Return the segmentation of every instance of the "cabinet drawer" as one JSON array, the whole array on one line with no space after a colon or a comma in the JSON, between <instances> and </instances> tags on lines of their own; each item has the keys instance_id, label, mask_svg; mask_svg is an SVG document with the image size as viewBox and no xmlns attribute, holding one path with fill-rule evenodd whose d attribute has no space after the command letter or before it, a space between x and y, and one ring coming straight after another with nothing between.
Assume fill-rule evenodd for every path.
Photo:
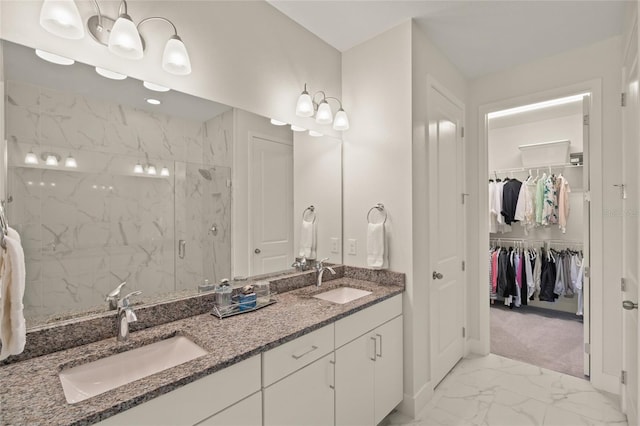
<instances>
[{"instance_id":1,"label":"cabinet drawer","mask_svg":"<svg viewBox=\"0 0 640 426\"><path fill-rule=\"evenodd\" d=\"M255 392L260 390L260 356L258 355L238 363L144 403L105 420L99 425L173 425L192 425L207 418Z\"/></svg>"},{"instance_id":2,"label":"cabinet drawer","mask_svg":"<svg viewBox=\"0 0 640 426\"><path fill-rule=\"evenodd\" d=\"M363 310L340 320L335 323L335 347L338 348L382 324L394 318L402 313L402 295L398 295Z\"/></svg>"},{"instance_id":3,"label":"cabinet drawer","mask_svg":"<svg viewBox=\"0 0 640 426\"><path fill-rule=\"evenodd\" d=\"M273 349L263 353L263 386L266 387L286 376L320 358L334 350L334 325L332 324L307 334Z\"/></svg>"}]
</instances>

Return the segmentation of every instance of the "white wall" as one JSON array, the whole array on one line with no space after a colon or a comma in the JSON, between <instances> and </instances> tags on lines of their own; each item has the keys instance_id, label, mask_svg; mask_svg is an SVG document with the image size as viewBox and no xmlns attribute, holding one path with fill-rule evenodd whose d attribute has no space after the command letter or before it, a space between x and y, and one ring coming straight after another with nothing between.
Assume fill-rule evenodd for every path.
<instances>
[{"instance_id":1,"label":"white wall","mask_svg":"<svg viewBox=\"0 0 640 426\"><path fill-rule=\"evenodd\" d=\"M146 57L138 61L122 59L95 42L87 32L82 40L69 40L51 35L39 25L39 13L42 2L31 0L24 1L2 0L0 4L0 37L30 47L38 47L92 65L102 66L141 80L148 80L187 93L308 128L316 128L326 134L337 134L328 126L317 126L313 119L295 117L295 103L306 81L312 90L324 90L332 96L341 97L341 56L339 52L297 24L264 1L129 1L129 13L136 22L147 16L165 16L174 22L189 51L193 72L188 76L174 76L163 71L160 65L163 45L171 33L169 25L159 22L150 22L141 27L141 32L147 43ZM84 21L95 13L92 1L78 0L77 4ZM101 1L103 13L114 17L119 1ZM345 110L350 111L350 103L344 103Z\"/></svg>"},{"instance_id":2,"label":"white wall","mask_svg":"<svg viewBox=\"0 0 640 426\"><path fill-rule=\"evenodd\" d=\"M305 209L311 205L315 207L316 223L315 221L317 244L317 260L328 258L330 263L341 263L342 243L342 140L326 136L320 137L309 136L307 132L294 132L294 174L295 178L294 183L294 254L298 256L302 215ZM332 250L332 239L335 239L336 251Z\"/></svg>"},{"instance_id":3,"label":"white wall","mask_svg":"<svg viewBox=\"0 0 640 426\"><path fill-rule=\"evenodd\" d=\"M469 212L484 212L486 205L485 179L478 179L482 164L487 162L487 149L479 144L482 127L478 111L481 106L508 100L515 102L526 95L552 92L567 86L581 87L589 81L597 79L601 92L602 110L592 114L592 164L599 163L602 167L601 171L594 169L591 175L592 222L591 246L594 252L591 260L592 306L592 346L596 353L592 353L591 378L595 385L613 392L618 390L617 380L620 370L620 351L621 345L619 296L620 262L618 257L621 217L605 216L602 209L619 208L620 198L613 185L621 182L620 163L620 64L621 40L617 37L585 47L481 78L471 83L469 127L474 129L466 143L467 158L477 160L468 162L467 189L471 194ZM488 313L489 308L479 304L479 300L486 301L486 275L484 258L479 259L477 252L487 243L488 227L483 215L472 213L469 217L469 277L477 277L477 281L470 280L468 290L469 319L469 338L480 352L488 351L488 323L481 321Z\"/></svg>"}]
</instances>

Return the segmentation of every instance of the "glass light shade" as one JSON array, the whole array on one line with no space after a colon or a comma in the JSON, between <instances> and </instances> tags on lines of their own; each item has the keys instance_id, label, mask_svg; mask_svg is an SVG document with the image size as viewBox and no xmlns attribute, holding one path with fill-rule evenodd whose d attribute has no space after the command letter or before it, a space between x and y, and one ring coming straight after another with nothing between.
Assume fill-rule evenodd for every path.
<instances>
[{"instance_id":1,"label":"glass light shade","mask_svg":"<svg viewBox=\"0 0 640 426\"><path fill-rule=\"evenodd\" d=\"M278 120L271 118L273 119L270 119L271 124L274 125L279 126L283 126L287 124L288 123Z\"/></svg>"},{"instance_id":2,"label":"glass light shade","mask_svg":"<svg viewBox=\"0 0 640 426\"><path fill-rule=\"evenodd\" d=\"M323 134L319 132L313 130L309 130L308 134L313 137L318 137L323 136Z\"/></svg>"},{"instance_id":3,"label":"glass light shade","mask_svg":"<svg viewBox=\"0 0 640 426\"><path fill-rule=\"evenodd\" d=\"M139 163L137 163L134 167L134 173L139 174L145 173L144 172L142 165Z\"/></svg>"},{"instance_id":4,"label":"glass light shade","mask_svg":"<svg viewBox=\"0 0 640 426\"><path fill-rule=\"evenodd\" d=\"M24 164L38 164L39 162L37 157L35 153L32 152L34 151L31 151L26 154L24 162L26 163Z\"/></svg>"},{"instance_id":5,"label":"glass light shade","mask_svg":"<svg viewBox=\"0 0 640 426\"><path fill-rule=\"evenodd\" d=\"M109 37L108 47L110 51L122 57L129 59L141 59L143 56L142 40L136 26L127 14L121 14L114 24Z\"/></svg>"},{"instance_id":6,"label":"glass light shade","mask_svg":"<svg viewBox=\"0 0 640 426\"><path fill-rule=\"evenodd\" d=\"M162 62L163 69L171 74L180 75L187 75L191 73L191 65L188 53L184 44L178 35L174 35L166 43L163 55Z\"/></svg>"},{"instance_id":7,"label":"glass light shade","mask_svg":"<svg viewBox=\"0 0 640 426\"><path fill-rule=\"evenodd\" d=\"M171 88L145 81L144 80L143 85L147 89L159 92L166 92L170 90L170 89Z\"/></svg>"},{"instance_id":8,"label":"glass light shade","mask_svg":"<svg viewBox=\"0 0 640 426\"><path fill-rule=\"evenodd\" d=\"M78 167L77 162L74 157L73 158L70 154L65 160L65 167L72 168L76 168Z\"/></svg>"},{"instance_id":9,"label":"glass light shade","mask_svg":"<svg viewBox=\"0 0 640 426\"><path fill-rule=\"evenodd\" d=\"M314 109L312 100L308 92L306 90L301 93L298 99L296 107L296 115L302 117L312 117L314 113Z\"/></svg>"},{"instance_id":10,"label":"glass light shade","mask_svg":"<svg viewBox=\"0 0 640 426\"><path fill-rule=\"evenodd\" d=\"M127 78L127 76L123 74L108 70L100 67L96 67L95 69L98 74L106 78L117 80L123 80Z\"/></svg>"},{"instance_id":11,"label":"glass light shade","mask_svg":"<svg viewBox=\"0 0 640 426\"><path fill-rule=\"evenodd\" d=\"M316 114L316 123L321 124L330 124L333 120L333 115L330 107L327 101L325 100L319 104L318 110Z\"/></svg>"},{"instance_id":12,"label":"glass light shade","mask_svg":"<svg viewBox=\"0 0 640 426\"><path fill-rule=\"evenodd\" d=\"M149 167L148 165L147 174L150 175L157 175L157 171L155 167L156 166L151 165Z\"/></svg>"},{"instance_id":13,"label":"glass light shade","mask_svg":"<svg viewBox=\"0 0 640 426\"><path fill-rule=\"evenodd\" d=\"M336 130L341 131L348 130L349 128L349 121L345 111L341 108L336 114L335 117L333 127Z\"/></svg>"},{"instance_id":14,"label":"glass light shade","mask_svg":"<svg viewBox=\"0 0 640 426\"><path fill-rule=\"evenodd\" d=\"M167 177L170 176L170 173L168 168L167 167L163 167L161 170L160 175L163 176Z\"/></svg>"},{"instance_id":15,"label":"glass light shade","mask_svg":"<svg viewBox=\"0 0 640 426\"><path fill-rule=\"evenodd\" d=\"M300 132L308 130L304 128L299 126L291 125L291 131Z\"/></svg>"},{"instance_id":16,"label":"glass light shade","mask_svg":"<svg viewBox=\"0 0 640 426\"><path fill-rule=\"evenodd\" d=\"M84 26L77 7L74 0L44 0L40 13L40 25L49 32L60 37L70 39L80 39L84 37Z\"/></svg>"},{"instance_id":17,"label":"glass light shade","mask_svg":"<svg viewBox=\"0 0 640 426\"><path fill-rule=\"evenodd\" d=\"M72 59L45 51L39 49L35 49L36 55L42 59L55 64L62 65L72 65L75 61Z\"/></svg>"},{"instance_id":18,"label":"glass light shade","mask_svg":"<svg viewBox=\"0 0 640 426\"><path fill-rule=\"evenodd\" d=\"M53 155L48 155L46 158L45 164L48 166L58 166L58 159Z\"/></svg>"}]
</instances>

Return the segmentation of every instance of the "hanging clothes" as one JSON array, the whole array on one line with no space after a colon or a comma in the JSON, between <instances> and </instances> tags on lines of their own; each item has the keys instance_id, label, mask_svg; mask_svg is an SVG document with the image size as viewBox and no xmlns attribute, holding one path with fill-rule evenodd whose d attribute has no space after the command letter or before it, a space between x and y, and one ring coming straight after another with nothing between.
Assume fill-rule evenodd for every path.
<instances>
[{"instance_id":1,"label":"hanging clothes","mask_svg":"<svg viewBox=\"0 0 640 426\"><path fill-rule=\"evenodd\" d=\"M547 177L546 173L543 173L542 178L537 181L536 188L535 204L536 212L536 222L539 226L543 224L544 200L544 192L545 184Z\"/></svg>"},{"instance_id":2,"label":"hanging clothes","mask_svg":"<svg viewBox=\"0 0 640 426\"><path fill-rule=\"evenodd\" d=\"M516 179L511 179L503 185L503 195L502 208L501 212L504 219L504 224L511 225L515 220L515 214L517 205L518 197L522 183L522 182Z\"/></svg>"},{"instance_id":3,"label":"hanging clothes","mask_svg":"<svg viewBox=\"0 0 640 426\"><path fill-rule=\"evenodd\" d=\"M552 255L542 248L541 255L542 260L541 271L541 282L539 296L540 301L554 302L558 296L554 293L556 278L556 268L555 261Z\"/></svg>"},{"instance_id":4,"label":"hanging clothes","mask_svg":"<svg viewBox=\"0 0 640 426\"><path fill-rule=\"evenodd\" d=\"M561 229L562 233L566 233L566 228L569 216L570 211L569 194L572 191L566 178L559 174L558 179L558 220L559 228Z\"/></svg>"},{"instance_id":5,"label":"hanging clothes","mask_svg":"<svg viewBox=\"0 0 640 426\"><path fill-rule=\"evenodd\" d=\"M543 208L541 225L545 226L558 223L557 213L558 215L557 198L556 177L552 175L545 179L543 187Z\"/></svg>"}]
</instances>

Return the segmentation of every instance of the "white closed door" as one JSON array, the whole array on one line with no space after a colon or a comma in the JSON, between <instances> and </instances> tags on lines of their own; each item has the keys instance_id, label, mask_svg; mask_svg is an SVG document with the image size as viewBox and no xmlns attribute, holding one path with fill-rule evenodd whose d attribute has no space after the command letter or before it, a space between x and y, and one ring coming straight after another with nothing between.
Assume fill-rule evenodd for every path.
<instances>
[{"instance_id":1,"label":"white closed door","mask_svg":"<svg viewBox=\"0 0 640 426\"><path fill-rule=\"evenodd\" d=\"M430 209L430 262L432 275L428 277L430 302L431 363L432 381L437 385L462 357L464 353L463 327L464 323L464 278L462 269L464 224L463 209L463 164L461 127L463 120L463 112L461 107L431 83L428 94L428 134Z\"/></svg>"},{"instance_id":2,"label":"white closed door","mask_svg":"<svg viewBox=\"0 0 640 426\"><path fill-rule=\"evenodd\" d=\"M251 269L249 275L256 275L285 270L289 268L294 259L293 246L293 145L257 136L251 136L250 147L250 163L249 167L250 183L249 216L251 217L250 246Z\"/></svg>"},{"instance_id":3,"label":"white closed door","mask_svg":"<svg viewBox=\"0 0 640 426\"><path fill-rule=\"evenodd\" d=\"M640 102L638 90L638 37L636 25L629 45L625 55L623 71L623 80L626 104L623 108L623 182L624 186L616 188L621 191L623 200L622 229L622 248L624 288L621 300L624 308L622 312L623 342L623 374L625 378L622 388L623 409L627 415L629 425L638 425L640 421L638 417L638 345L639 341L638 312L637 306L638 300L638 281L640 277L640 260L638 215L640 194L638 164L640 160L640 132L639 128L640 112Z\"/></svg>"}]
</instances>

